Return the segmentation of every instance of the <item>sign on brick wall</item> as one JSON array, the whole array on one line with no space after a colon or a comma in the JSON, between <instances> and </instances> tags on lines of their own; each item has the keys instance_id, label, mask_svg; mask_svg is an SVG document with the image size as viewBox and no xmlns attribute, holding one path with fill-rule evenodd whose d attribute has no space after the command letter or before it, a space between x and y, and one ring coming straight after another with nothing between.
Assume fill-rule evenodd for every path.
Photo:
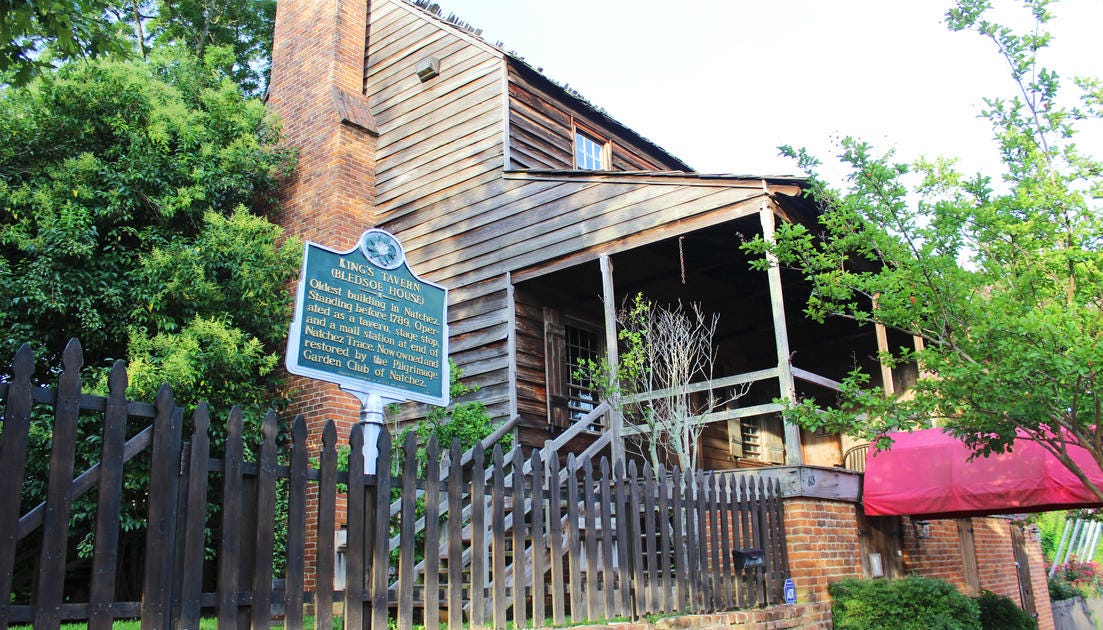
<instances>
[{"instance_id":1,"label":"sign on brick wall","mask_svg":"<svg viewBox=\"0 0 1103 630\"><path fill-rule=\"evenodd\" d=\"M447 291L443 287L419 278L407 266L402 246L392 234L380 229L370 229L360 237L357 247L343 253L311 242L306 244L287 350L287 368L291 373L335 383L348 391L377 393L384 399L399 401L411 400L444 406L448 404Z\"/></svg>"}]
</instances>

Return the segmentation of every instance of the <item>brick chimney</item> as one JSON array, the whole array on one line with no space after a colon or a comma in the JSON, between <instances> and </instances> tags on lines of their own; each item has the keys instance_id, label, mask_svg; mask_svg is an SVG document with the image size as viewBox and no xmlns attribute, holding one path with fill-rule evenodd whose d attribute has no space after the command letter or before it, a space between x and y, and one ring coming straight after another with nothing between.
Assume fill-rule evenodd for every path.
<instances>
[{"instance_id":1,"label":"brick chimney","mask_svg":"<svg viewBox=\"0 0 1103 630\"><path fill-rule=\"evenodd\" d=\"M299 149L299 160L293 175L281 189L282 213L277 220L288 234L340 250L350 249L365 230L374 226L375 153L378 133L363 90L370 0L279 0L277 5L268 106L281 120L285 144ZM337 386L322 381L289 375L285 392L292 401L285 418L304 414L313 450L319 447L324 421L334 419L340 443L347 443L350 428L359 418L359 403L351 395L341 392ZM313 588L316 542L312 533L306 542L307 588ZM308 532L313 532L317 516L317 493L312 485L307 500ZM345 522L343 501L337 507L337 524Z\"/></svg>"}]
</instances>

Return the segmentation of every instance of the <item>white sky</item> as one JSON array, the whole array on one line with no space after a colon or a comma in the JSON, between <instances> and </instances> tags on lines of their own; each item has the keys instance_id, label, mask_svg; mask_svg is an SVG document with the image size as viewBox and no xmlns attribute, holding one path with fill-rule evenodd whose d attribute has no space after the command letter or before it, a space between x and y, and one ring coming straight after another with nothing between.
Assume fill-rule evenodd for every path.
<instances>
[{"instance_id":1,"label":"white sky","mask_svg":"<svg viewBox=\"0 0 1103 630\"><path fill-rule=\"evenodd\" d=\"M446 16L450 11L484 31L484 40L501 43L560 84L569 84L609 114L703 173L796 174L795 164L777 155L777 145L805 146L824 159L834 155L834 139L850 134L884 148L895 147L900 159L939 155L959 157L966 170L973 171L998 162L988 124L978 118L983 96L1013 96L1015 89L992 42L972 33L949 33L942 21L951 0L686 0L682 2L586 0L439 0ZM1041 60L1065 77L1080 75L1103 77L1100 30L1103 25L1103 0L1069 0L1051 6L1056 17L1049 26L1056 39ZM1103 147L1084 138L1080 144Z\"/></svg>"}]
</instances>

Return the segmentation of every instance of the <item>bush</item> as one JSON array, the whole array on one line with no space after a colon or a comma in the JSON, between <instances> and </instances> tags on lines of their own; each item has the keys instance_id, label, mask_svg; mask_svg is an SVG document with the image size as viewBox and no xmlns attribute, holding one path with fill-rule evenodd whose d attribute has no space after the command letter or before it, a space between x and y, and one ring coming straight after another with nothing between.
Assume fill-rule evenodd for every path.
<instances>
[{"instance_id":1,"label":"bush","mask_svg":"<svg viewBox=\"0 0 1103 630\"><path fill-rule=\"evenodd\" d=\"M1014 603L1011 598L985 590L976 600L980 610L980 619L983 630L1037 630L1037 623L1033 617Z\"/></svg>"},{"instance_id":2,"label":"bush","mask_svg":"<svg viewBox=\"0 0 1103 630\"><path fill-rule=\"evenodd\" d=\"M977 603L956 591L953 586L941 580L912 576L905 579L892 581L883 580L848 579L829 584L829 593L833 599L833 622L836 630L864 630L890 628L897 630L981 630L980 611Z\"/></svg>"},{"instance_id":3,"label":"bush","mask_svg":"<svg viewBox=\"0 0 1103 630\"><path fill-rule=\"evenodd\" d=\"M1081 562L1073 558L1067 562L1058 566L1049 581L1049 588L1051 600L1056 601L1081 596L1088 598L1103 596L1103 568L1096 562Z\"/></svg>"}]
</instances>

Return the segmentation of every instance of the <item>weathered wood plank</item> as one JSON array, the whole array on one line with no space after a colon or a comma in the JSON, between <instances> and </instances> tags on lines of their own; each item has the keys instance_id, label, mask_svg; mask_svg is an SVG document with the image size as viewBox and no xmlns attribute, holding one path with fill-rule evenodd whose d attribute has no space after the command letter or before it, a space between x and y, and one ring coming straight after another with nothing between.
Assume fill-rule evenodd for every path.
<instances>
[{"instance_id":1,"label":"weathered wood plank","mask_svg":"<svg viewBox=\"0 0 1103 630\"><path fill-rule=\"evenodd\" d=\"M656 487L653 470L650 463L645 463L643 469L643 498L641 504L643 511L644 543L645 554L646 598L647 608L650 613L658 612L661 608L659 601L658 580L660 573L657 554L657 528L654 507L656 503Z\"/></svg>"},{"instance_id":2,"label":"weathered wood plank","mask_svg":"<svg viewBox=\"0 0 1103 630\"><path fill-rule=\"evenodd\" d=\"M171 586L173 574L172 554L164 551L174 549L176 520L174 515L181 444L180 439L182 428L182 411L174 406L171 389L164 384L157 395L156 404L158 415L154 422L154 441L152 447L150 471L150 485L142 603L142 629L147 630L168 627L171 622Z\"/></svg>"},{"instance_id":3,"label":"weathered wood plank","mask_svg":"<svg viewBox=\"0 0 1103 630\"><path fill-rule=\"evenodd\" d=\"M65 568L67 558L70 511L68 491L73 478L81 390L80 369L83 365L83 350L77 339L71 339L64 350L62 357L63 372L59 380L57 402L51 444L44 530L39 563L35 608L35 627L52 630L60 627L60 606L63 600Z\"/></svg>"},{"instance_id":4,"label":"weathered wood plank","mask_svg":"<svg viewBox=\"0 0 1103 630\"><path fill-rule=\"evenodd\" d=\"M425 500L424 597L424 608L423 623L425 630L438 630L441 598L439 588L440 566L439 550L440 542L440 449L436 436L431 436L426 449Z\"/></svg>"},{"instance_id":5,"label":"weathered wood plank","mask_svg":"<svg viewBox=\"0 0 1103 630\"><path fill-rule=\"evenodd\" d=\"M119 360L114 363L108 379L109 393L106 405L101 452L94 555L89 597L89 630L110 630L113 620L110 607L114 601L118 554L119 533L127 418L127 402L125 398L128 381L125 363Z\"/></svg>"},{"instance_id":6,"label":"weathered wood plank","mask_svg":"<svg viewBox=\"0 0 1103 630\"><path fill-rule=\"evenodd\" d=\"M611 490L612 483L611 472L608 458L602 457L599 463L600 476L599 485L601 545L602 556L601 561L601 585L604 595L604 607L606 617L612 617L624 614L618 610L615 594L616 584L614 565L613 540L613 522L612 515L614 508L612 501Z\"/></svg>"},{"instance_id":7,"label":"weathered wood plank","mask_svg":"<svg viewBox=\"0 0 1103 630\"><path fill-rule=\"evenodd\" d=\"M11 592L23 482L24 478L32 401L32 388L30 382L34 369L34 357L29 344L23 343L13 358L11 380L5 393L6 399L3 430L0 434L0 630L6 630L10 617L9 605Z\"/></svg>"},{"instance_id":8,"label":"weathered wood plank","mask_svg":"<svg viewBox=\"0 0 1103 630\"><path fill-rule=\"evenodd\" d=\"M181 612L180 623L183 628L198 627L200 615L200 597L202 592L203 564L206 536L207 480L210 442L208 433L210 418L207 403L200 403L193 415L193 430L190 445L186 519L184 529L184 547L182 571Z\"/></svg>"},{"instance_id":9,"label":"weathered wood plank","mask_svg":"<svg viewBox=\"0 0 1103 630\"><path fill-rule=\"evenodd\" d=\"M371 630L388 630L388 595L390 560L390 549L387 525L390 517L391 473L391 434L384 426L378 435L375 477L375 487L373 492L374 518L375 527L371 552Z\"/></svg>"},{"instance_id":10,"label":"weathered wood plank","mask_svg":"<svg viewBox=\"0 0 1103 630\"><path fill-rule=\"evenodd\" d=\"M491 534L492 584L491 607L493 612L492 621L495 628L506 628L506 596L507 578L506 574L505 497L503 470L503 453L499 444L495 444L492 457L493 473L491 491Z\"/></svg>"},{"instance_id":11,"label":"weathered wood plank","mask_svg":"<svg viewBox=\"0 0 1103 630\"><path fill-rule=\"evenodd\" d=\"M414 569L415 531L417 492L416 488L417 474L417 435L413 430L406 433L402 450L403 460L403 472L401 482L401 511L399 517L400 537L398 567L397 600L397 630L411 630L413 623L413 601L415 573ZM426 546L432 546L427 539Z\"/></svg>"},{"instance_id":12,"label":"weathered wood plank","mask_svg":"<svg viewBox=\"0 0 1103 630\"><path fill-rule=\"evenodd\" d=\"M486 472L484 446L478 442L472 450L470 503L471 507L471 559L470 622L472 626L479 627L485 625L487 597L486 589L487 579L487 566L486 515L488 507L486 497L485 470Z\"/></svg>"},{"instance_id":13,"label":"weathered wood plank","mask_svg":"<svg viewBox=\"0 0 1103 630\"><path fill-rule=\"evenodd\" d=\"M608 618L608 613L604 608L601 590L600 573L600 563L598 553L599 533L597 529L596 500L594 489L594 481L592 459L586 458L583 464L583 483L582 504L585 529L583 538L586 563L585 581L587 618L592 620Z\"/></svg>"},{"instance_id":14,"label":"weathered wood plank","mask_svg":"<svg viewBox=\"0 0 1103 630\"><path fill-rule=\"evenodd\" d=\"M511 511L513 535L512 574L513 580L512 603L514 625L519 628L526 627L526 576L528 572L525 550L527 534L525 519L526 513L524 462L521 449L516 447L513 451L512 470Z\"/></svg>"},{"instance_id":15,"label":"weathered wood plank","mask_svg":"<svg viewBox=\"0 0 1103 630\"><path fill-rule=\"evenodd\" d=\"M322 433L322 446L320 454L318 492L318 519L316 533L317 546L316 553L315 630L330 630L333 625L333 568L335 560L334 540L335 522L337 457L336 448L337 436L333 420L326 420Z\"/></svg>"},{"instance_id":16,"label":"weathered wood plank","mask_svg":"<svg viewBox=\"0 0 1103 630\"><path fill-rule=\"evenodd\" d=\"M236 596L240 580L239 567L242 545L242 533L239 527L243 511L243 486L242 467L244 458L242 433L243 425L242 409L238 406L233 406L227 419L222 497L222 522L219 558L218 597L218 628L237 628L238 605Z\"/></svg>"},{"instance_id":17,"label":"weathered wood plank","mask_svg":"<svg viewBox=\"0 0 1103 630\"><path fill-rule=\"evenodd\" d=\"M579 521L578 462L573 453L568 453L566 467L567 513L567 539L569 570L568 584L569 588L569 598L572 622L579 623L586 619L586 606L582 593L582 557Z\"/></svg>"},{"instance_id":18,"label":"weathered wood plank","mask_svg":"<svg viewBox=\"0 0 1103 630\"><path fill-rule=\"evenodd\" d=\"M463 535L462 505L463 489L463 469L460 464L462 453L459 439L455 438L450 448L447 469L448 479L447 483L448 507L447 521L448 541L447 561L448 567L447 597L448 625L449 630L463 630L463 604L462 591L463 551L462 547Z\"/></svg>"},{"instance_id":19,"label":"weathered wood plank","mask_svg":"<svg viewBox=\"0 0 1103 630\"><path fill-rule=\"evenodd\" d=\"M628 505L627 516L629 521L628 526L628 535L630 539L630 559L632 570L630 588L634 597L634 604L633 615L639 615L648 613L646 583L641 524L640 478L637 471L636 463L632 460L628 467Z\"/></svg>"},{"instance_id":20,"label":"weathered wood plank","mask_svg":"<svg viewBox=\"0 0 1103 630\"><path fill-rule=\"evenodd\" d=\"M619 561L617 569L617 578L620 596L618 600L619 609L622 615L632 615L631 552L631 534L629 529L630 515L628 501L629 492L626 473L623 459L614 461L613 473L615 481L614 490L614 507L616 519L616 548Z\"/></svg>"},{"instance_id":21,"label":"weathered wood plank","mask_svg":"<svg viewBox=\"0 0 1103 630\"><path fill-rule=\"evenodd\" d=\"M670 491L669 474L661 464L656 477L657 504L659 517L658 524L660 536L659 540L661 576L661 597L660 606L663 612L673 612L673 604L674 590L671 572L671 542L670 527L671 517L669 511Z\"/></svg>"},{"instance_id":22,"label":"weathered wood plank","mask_svg":"<svg viewBox=\"0 0 1103 630\"><path fill-rule=\"evenodd\" d=\"M684 519L685 523L683 532L686 551L687 595L687 609L691 611L700 611L699 602L701 598L701 570L697 549L699 542L697 534L697 496L694 471L687 469L684 473Z\"/></svg>"},{"instance_id":23,"label":"weathered wood plank","mask_svg":"<svg viewBox=\"0 0 1103 630\"><path fill-rule=\"evenodd\" d=\"M554 625L563 625L565 621L565 582L562 537L562 502L561 486L559 482L560 470L558 455L551 441L545 441L544 451L549 454L548 463L548 484L550 493L548 517L549 527L549 537L552 590L552 615Z\"/></svg>"},{"instance_id":24,"label":"weathered wood plank","mask_svg":"<svg viewBox=\"0 0 1103 630\"><path fill-rule=\"evenodd\" d=\"M278 432L277 417L274 411L269 411L264 420L261 429L263 440L258 460L257 495L256 511L257 519L253 581L252 622L254 628L261 628L270 623L271 617L270 603L272 590L272 552L274 540L274 531L276 447L276 439Z\"/></svg>"},{"instance_id":25,"label":"weathered wood plank","mask_svg":"<svg viewBox=\"0 0 1103 630\"><path fill-rule=\"evenodd\" d=\"M300 414L293 420L291 428L291 458L289 474L287 479L288 495L288 505L284 602L285 628L301 628L303 624L305 569L306 519L307 457L307 430L304 417Z\"/></svg>"},{"instance_id":26,"label":"weathered wood plank","mask_svg":"<svg viewBox=\"0 0 1103 630\"><path fill-rule=\"evenodd\" d=\"M689 587L688 574L689 576L688 558L683 527L685 521L682 485L682 477L678 466L673 466L671 473L671 484L672 496L671 500L672 522L672 540L676 582L674 586L676 592L675 605L675 611L684 611L688 610L689 600L688 595Z\"/></svg>"},{"instance_id":27,"label":"weathered wood plank","mask_svg":"<svg viewBox=\"0 0 1103 630\"><path fill-rule=\"evenodd\" d=\"M367 521L366 507L365 462L362 456L364 445L364 433L360 425L354 425L350 431L349 440L348 478L347 500L346 577L344 603L344 628L365 628L364 592L365 582L369 580L367 572L372 549L366 535Z\"/></svg>"},{"instance_id":28,"label":"weathered wood plank","mask_svg":"<svg viewBox=\"0 0 1103 630\"><path fill-rule=\"evenodd\" d=\"M549 551L546 532L545 515L544 481L546 472L539 450L534 448L530 459L532 508L531 513L532 526L531 535L532 615L534 627L539 627L544 623L545 617L546 577L546 555Z\"/></svg>"}]
</instances>

